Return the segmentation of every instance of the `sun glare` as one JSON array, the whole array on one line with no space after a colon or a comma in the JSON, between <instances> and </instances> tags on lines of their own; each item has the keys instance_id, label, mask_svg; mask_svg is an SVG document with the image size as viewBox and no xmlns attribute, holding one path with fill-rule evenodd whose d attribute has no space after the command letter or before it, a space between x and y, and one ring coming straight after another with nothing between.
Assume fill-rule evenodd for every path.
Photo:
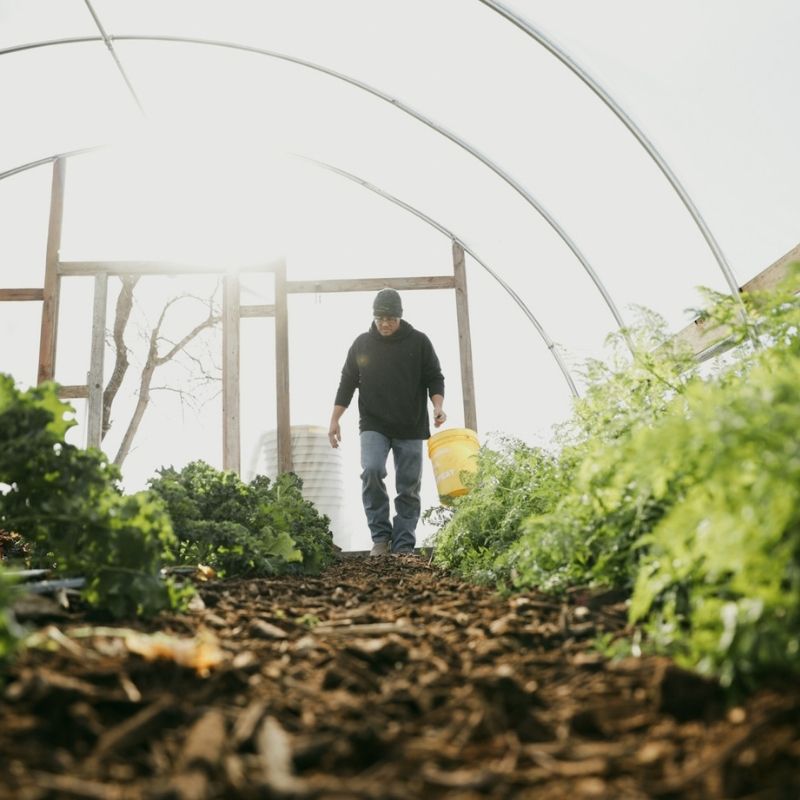
<instances>
[{"instance_id":1,"label":"sun glare","mask_svg":"<svg viewBox=\"0 0 800 800\"><path fill-rule=\"evenodd\" d=\"M67 210L71 223L66 245L72 259L148 259L202 265L226 270L274 260L285 253L286 210L290 204L292 182L284 160L243 137L221 140L208 130L202 134L173 127L167 129L151 128L125 143L93 153L71 163L67 183Z\"/></svg>"}]
</instances>

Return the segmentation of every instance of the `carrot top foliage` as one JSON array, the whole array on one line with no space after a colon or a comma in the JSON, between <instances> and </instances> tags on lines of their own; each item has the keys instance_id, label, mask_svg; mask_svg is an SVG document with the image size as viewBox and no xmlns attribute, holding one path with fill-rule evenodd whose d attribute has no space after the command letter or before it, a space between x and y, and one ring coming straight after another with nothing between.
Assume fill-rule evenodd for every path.
<instances>
[{"instance_id":1,"label":"carrot top foliage","mask_svg":"<svg viewBox=\"0 0 800 800\"><path fill-rule=\"evenodd\" d=\"M501 453L483 453L471 493L456 501L455 512L437 535L436 559L464 575L521 588L534 586L557 593L576 583L623 587L631 590L631 618L644 626L650 647L672 654L682 663L718 676L727 684L753 685L769 674L800 674L800 307L796 296L800 274L795 269L786 285L774 293L745 295L746 316L730 298L710 294L709 324L723 325L735 348L720 365L705 370L669 343L652 317L631 333L637 343L634 357L588 367L589 387L568 422L558 431L559 447L552 455L514 444Z\"/></svg>"}]
</instances>

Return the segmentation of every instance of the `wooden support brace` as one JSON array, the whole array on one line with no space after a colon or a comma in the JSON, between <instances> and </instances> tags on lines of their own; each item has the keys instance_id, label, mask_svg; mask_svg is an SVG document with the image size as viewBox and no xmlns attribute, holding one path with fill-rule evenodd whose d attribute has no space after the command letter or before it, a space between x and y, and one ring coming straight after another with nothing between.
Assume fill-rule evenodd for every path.
<instances>
[{"instance_id":1,"label":"wooden support brace","mask_svg":"<svg viewBox=\"0 0 800 800\"><path fill-rule=\"evenodd\" d=\"M9 289L0 289L0 301L42 301L44 298L44 290L33 288L11 288Z\"/></svg>"},{"instance_id":2,"label":"wooden support brace","mask_svg":"<svg viewBox=\"0 0 800 800\"><path fill-rule=\"evenodd\" d=\"M744 293L762 291L769 291L775 289L784 280L789 276L789 266L793 263L800 263L800 243L798 245L764 270L744 284L740 289Z\"/></svg>"},{"instance_id":3,"label":"wooden support brace","mask_svg":"<svg viewBox=\"0 0 800 800\"><path fill-rule=\"evenodd\" d=\"M459 347L465 426L477 433L477 418L469 314L464 249L460 244L454 241L452 246Z\"/></svg>"},{"instance_id":4,"label":"wooden support brace","mask_svg":"<svg viewBox=\"0 0 800 800\"><path fill-rule=\"evenodd\" d=\"M293 467L292 459L290 405L289 374L288 313L288 305L286 272L285 267L275 272L275 331L276 353L276 394L277 416L277 464L279 473L291 471Z\"/></svg>"},{"instance_id":5,"label":"wooden support brace","mask_svg":"<svg viewBox=\"0 0 800 800\"><path fill-rule=\"evenodd\" d=\"M435 289L454 289L454 278L450 276L430 276L426 277L384 278L338 279L315 281L287 281L287 293L317 293L367 291L377 291L386 287L391 287L399 291L410 290Z\"/></svg>"},{"instance_id":6,"label":"wooden support brace","mask_svg":"<svg viewBox=\"0 0 800 800\"><path fill-rule=\"evenodd\" d=\"M175 262L126 260L118 261L72 261L59 263L59 272L60 276L93 276L99 273L106 273L110 276L131 275L164 275L187 274L217 274L226 272L226 268L218 264L191 264ZM274 272L284 264L283 260L264 264L247 265L237 268L238 273L253 273Z\"/></svg>"},{"instance_id":7,"label":"wooden support brace","mask_svg":"<svg viewBox=\"0 0 800 800\"><path fill-rule=\"evenodd\" d=\"M244 305L240 307L240 317L243 318L266 317L275 317L275 305Z\"/></svg>"},{"instance_id":8,"label":"wooden support brace","mask_svg":"<svg viewBox=\"0 0 800 800\"><path fill-rule=\"evenodd\" d=\"M223 469L240 473L241 469L239 377L240 365L240 289L238 273L227 273L224 278L223 289L222 333L222 347L223 351L222 368L223 442Z\"/></svg>"},{"instance_id":9,"label":"wooden support brace","mask_svg":"<svg viewBox=\"0 0 800 800\"><path fill-rule=\"evenodd\" d=\"M58 387L58 397L61 399L86 399L89 395L88 386L84 385L63 385Z\"/></svg>"},{"instance_id":10,"label":"wooden support brace","mask_svg":"<svg viewBox=\"0 0 800 800\"><path fill-rule=\"evenodd\" d=\"M63 216L63 208L66 160L58 157L53 164L53 171L44 281L38 369L38 383L48 380L53 380L55 372L60 280L58 272Z\"/></svg>"},{"instance_id":11,"label":"wooden support brace","mask_svg":"<svg viewBox=\"0 0 800 800\"><path fill-rule=\"evenodd\" d=\"M701 361L714 356L728 348L723 341L730 335L729 329L723 326L715 326L712 322L699 317L680 331L674 337L677 342L689 347L694 355ZM790 263L800 262L800 244L771 265L745 283L739 290L743 294L759 291L769 291L776 288L788 275Z\"/></svg>"},{"instance_id":12,"label":"wooden support brace","mask_svg":"<svg viewBox=\"0 0 800 800\"><path fill-rule=\"evenodd\" d=\"M93 320L90 363L90 368L87 381L88 388L87 433L86 446L100 448L102 437L104 362L108 285L108 276L104 274L95 276Z\"/></svg>"}]
</instances>

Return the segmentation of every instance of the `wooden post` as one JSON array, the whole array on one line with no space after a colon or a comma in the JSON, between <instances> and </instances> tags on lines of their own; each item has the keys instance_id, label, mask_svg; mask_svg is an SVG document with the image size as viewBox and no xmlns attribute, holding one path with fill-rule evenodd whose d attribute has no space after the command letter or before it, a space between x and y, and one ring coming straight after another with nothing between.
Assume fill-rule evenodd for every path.
<instances>
[{"instance_id":1,"label":"wooden post","mask_svg":"<svg viewBox=\"0 0 800 800\"><path fill-rule=\"evenodd\" d=\"M454 240L452 247L453 257L453 264L460 357L465 426L477 432L477 423L475 393L468 302L464 248Z\"/></svg>"},{"instance_id":2,"label":"wooden post","mask_svg":"<svg viewBox=\"0 0 800 800\"><path fill-rule=\"evenodd\" d=\"M103 398L105 335L107 307L108 276L104 274L98 274L94 280L94 300L90 363L90 368L87 379L88 393L87 424L87 433L86 446L100 448L102 436Z\"/></svg>"},{"instance_id":3,"label":"wooden post","mask_svg":"<svg viewBox=\"0 0 800 800\"><path fill-rule=\"evenodd\" d=\"M288 309L286 270L285 263L275 270L275 331L276 353L276 395L277 417L277 464L279 473L291 471L293 467L292 459L289 379Z\"/></svg>"},{"instance_id":4,"label":"wooden post","mask_svg":"<svg viewBox=\"0 0 800 800\"><path fill-rule=\"evenodd\" d=\"M241 469L239 375L240 369L240 289L238 273L227 273L224 278L223 288L222 335L222 347L223 351L222 366L223 444L223 469L235 471L238 475Z\"/></svg>"},{"instance_id":5,"label":"wooden post","mask_svg":"<svg viewBox=\"0 0 800 800\"><path fill-rule=\"evenodd\" d=\"M59 270L59 254L61 241L66 163L65 159L59 158L54 161L51 192L51 199L46 256L41 324L38 372L38 383L54 379L55 371L60 281Z\"/></svg>"}]
</instances>

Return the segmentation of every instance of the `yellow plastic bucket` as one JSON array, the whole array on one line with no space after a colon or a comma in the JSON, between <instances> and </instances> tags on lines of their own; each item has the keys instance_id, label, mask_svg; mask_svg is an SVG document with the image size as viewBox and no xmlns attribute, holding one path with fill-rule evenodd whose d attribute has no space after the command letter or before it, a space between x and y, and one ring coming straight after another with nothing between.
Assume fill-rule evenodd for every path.
<instances>
[{"instance_id":1,"label":"yellow plastic bucket","mask_svg":"<svg viewBox=\"0 0 800 800\"><path fill-rule=\"evenodd\" d=\"M470 429L461 428L445 430L431 436L428 441L428 453L432 463L438 493L442 502L447 502L451 499L466 494L468 490L461 481L461 475L463 471L475 472L477 468L477 455L480 447L476 433Z\"/></svg>"}]
</instances>

